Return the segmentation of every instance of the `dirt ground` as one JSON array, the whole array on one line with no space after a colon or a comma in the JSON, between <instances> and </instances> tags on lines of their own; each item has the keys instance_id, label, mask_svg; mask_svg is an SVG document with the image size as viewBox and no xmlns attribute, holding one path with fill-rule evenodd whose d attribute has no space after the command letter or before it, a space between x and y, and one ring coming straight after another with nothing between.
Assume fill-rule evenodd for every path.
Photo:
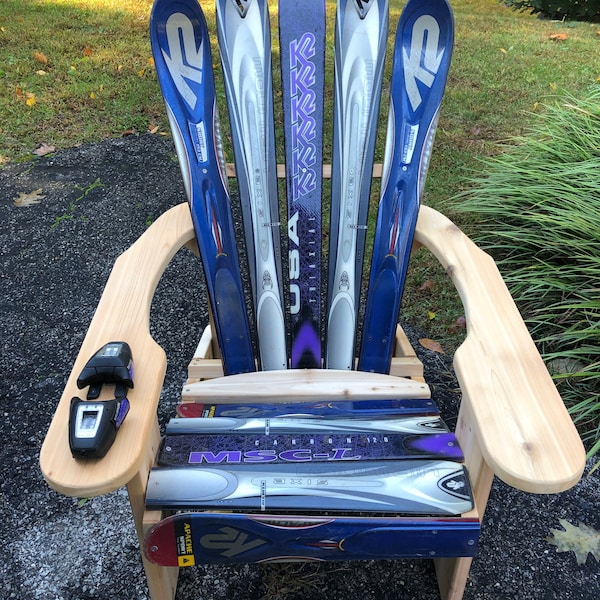
<instances>
[{"instance_id":1,"label":"dirt ground","mask_svg":"<svg viewBox=\"0 0 600 600\"><path fill-rule=\"evenodd\" d=\"M185 197L170 139L144 134L65 150L27 163L4 166L0 169L1 329L0 394L3 415L0 421L1 519L0 597L24 600L146 599L147 590L125 490L83 502L61 496L46 485L39 470L39 451L59 397L115 258L144 231L148 223ZM479 554L474 562L465 599L590 599L600 597L597 561L589 554L585 563L578 566L573 552L558 553L545 539L562 519L600 530L599 471L569 491L556 496L534 496L517 491L496 480L482 531ZM431 561L367 561L355 563L202 567L182 571L177 596L179 600L287 598L386 600L392 598L425 600L438 598ZM158 416L162 425L174 414L188 362L207 319L198 260L186 251L179 253L161 282L153 305L152 332L171 360ZM455 417L458 398L449 358L420 350L435 397L450 425Z\"/></svg>"}]
</instances>

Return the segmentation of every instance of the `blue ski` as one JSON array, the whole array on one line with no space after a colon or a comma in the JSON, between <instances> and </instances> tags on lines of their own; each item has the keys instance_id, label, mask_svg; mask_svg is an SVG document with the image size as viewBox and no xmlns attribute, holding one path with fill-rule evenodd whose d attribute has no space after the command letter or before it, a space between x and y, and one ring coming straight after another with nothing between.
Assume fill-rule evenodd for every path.
<instances>
[{"instance_id":1,"label":"blue ski","mask_svg":"<svg viewBox=\"0 0 600 600\"><path fill-rule=\"evenodd\" d=\"M291 368L320 368L322 359L320 324L321 286L321 225L323 106L324 96L325 24L325 0L279 0L279 26L286 161L286 172L288 207L289 266L291 346Z\"/></svg>"},{"instance_id":2,"label":"blue ski","mask_svg":"<svg viewBox=\"0 0 600 600\"><path fill-rule=\"evenodd\" d=\"M453 43L453 15L446 0L409 0L401 16L396 36L388 128L381 196L379 205L372 263L358 370L389 373L395 338L395 333L411 247L438 117L451 58Z\"/></svg>"},{"instance_id":3,"label":"blue ski","mask_svg":"<svg viewBox=\"0 0 600 600\"><path fill-rule=\"evenodd\" d=\"M355 359L355 341L372 173L374 148L388 27L388 0L338 0L335 39L335 76L334 131L332 163L330 236L329 245L328 318L326 337L326 368L353 370Z\"/></svg>"},{"instance_id":4,"label":"blue ski","mask_svg":"<svg viewBox=\"0 0 600 600\"><path fill-rule=\"evenodd\" d=\"M217 0L217 28L230 118L236 168L246 236L246 243L256 318L260 365L263 370L287 369L286 331L283 304L279 227L280 223L277 184L272 88L270 30L267 0Z\"/></svg>"},{"instance_id":5,"label":"blue ski","mask_svg":"<svg viewBox=\"0 0 600 600\"><path fill-rule=\"evenodd\" d=\"M424 398L412 399L395 399L391 398L372 400L317 400L293 403L243 404L205 404L198 402L185 402L177 405L177 415L186 418L207 418L218 417L251 418L295 417L300 418L320 417L337 418L387 418L400 416L439 415L439 411L433 400Z\"/></svg>"},{"instance_id":6,"label":"blue ski","mask_svg":"<svg viewBox=\"0 0 600 600\"><path fill-rule=\"evenodd\" d=\"M160 85L173 135L206 279L209 298L215 321L216 334L222 355L225 375L255 370L250 330L244 296L222 154L215 100L215 89L209 38L205 19L201 9L195 0L156 0L151 14L150 31L152 49Z\"/></svg>"},{"instance_id":7,"label":"blue ski","mask_svg":"<svg viewBox=\"0 0 600 600\"><path fill-rule=\"evenodd\" d=\"M476 554L480 525L478 519L463 517L390 517L270 515L198 512L175 514L163 519L148 532L144 545L145 554L150 561L164 566L185 567L203 563L221 564L300 560L341 560L406 558L472 556Z\"/></svg>"}]
</instances>

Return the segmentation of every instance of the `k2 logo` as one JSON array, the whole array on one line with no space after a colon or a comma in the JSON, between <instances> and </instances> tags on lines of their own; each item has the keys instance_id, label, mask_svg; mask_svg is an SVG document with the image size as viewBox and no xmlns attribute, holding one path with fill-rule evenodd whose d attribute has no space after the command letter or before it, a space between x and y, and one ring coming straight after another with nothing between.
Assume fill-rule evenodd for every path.
<instances>
[{"instance_id":1,"label":"k2 logo","mask_svg":"<svg viewBox=\"0 0 600 600\"><path fill-rule=\"evenodd\" d=\"M192 110L194 111L198 98L186 80L201 84L203 75L203 60L202 43L197 49L195 39L194 26L187 16L181 13L173 13L168 19L166 25L166 35L169 54L164 48L162 54L175 86Z\"/></svg>"},{"instance_id":2,"label":"k2 logo","mask_svg":"<svg viewBox=\"0 0 600 600\"><path fill-rule=\"evenodd\" d=\"M265 544L267 541L257 537L248 541L249 535L232 527L221 527L217 533L206 534L200 538L200 544L208 550L222 550L221 555L227 557L232 557L258 547Z\"/></svg>"},{"instance_id":3,"label":"k2 logo","mask_svg":"<svg viewBox=\"0 0 600 600\"><path fill-rule=\"evenodd\" d=\"M438 51L440 32L439 24L432 15L422 15L414 22L409 53L404 48L403 53L405 85L413 113L421 106L422 98L417 82L418 81L430 88L433 84L445 52L445 47Z\"/></svg>"}]
</instances>

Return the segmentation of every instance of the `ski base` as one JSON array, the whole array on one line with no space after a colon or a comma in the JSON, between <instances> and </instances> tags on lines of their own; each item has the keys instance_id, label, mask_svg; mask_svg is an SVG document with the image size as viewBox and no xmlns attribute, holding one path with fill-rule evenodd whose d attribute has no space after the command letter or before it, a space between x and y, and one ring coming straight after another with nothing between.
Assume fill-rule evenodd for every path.
<instances>
[{"instance_id":1,"label":"ski base","mask_svg":"<svg viewBox=\"0 0 600 600\"><path fill-rule=\"evenodd\" d=\"M151 562L163 566L185 567L200 564L221 564L257 562L359 560L458 557L475 557L479 536L480 524L477 518L415 518L321 517L204 513L181 513L162 520L148 532L144 546L145 555Z\"/></svg>"}]
</instances>

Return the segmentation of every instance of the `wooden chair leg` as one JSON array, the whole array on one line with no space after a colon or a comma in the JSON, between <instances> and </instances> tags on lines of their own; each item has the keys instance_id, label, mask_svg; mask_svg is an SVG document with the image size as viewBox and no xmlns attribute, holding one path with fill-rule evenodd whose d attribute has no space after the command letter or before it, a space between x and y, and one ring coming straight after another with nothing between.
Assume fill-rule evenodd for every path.
<instances>
[{"instance_id":1,"label":"wooden chair leg","mask_svg":"<svg viewBox=\"0 0 600 600\"><path fill-rule=\"evenodd\" d=\"M142 555L142 560L146 575L151 600L173 600L177 585L178 567L161 567L147 560L143 554L143 548L145 529L143 521L145 508L145 495L149 472L154 462L160 441L158 422L157 420L149 436L148 449L146 458L137 474L127 485L128 493L134 521Z\"/></svg>"},{"instance_id":2,"label":"wooden chair leg","mask_svg":"<svg viewBox=\"0 0 600 600\"><path fill-rule=\"evenodd\" d=\"M473 427L473 423L468 401L463 399L455 432L465 455L465 463L469 471L476 506L480 519L482 519L486 508L493 480L493 472L485 462ZM468 556L461 558L443 558L434 560L441 599L446 600L462 600L473 558Z\"/></svg>"}]
</instances>

